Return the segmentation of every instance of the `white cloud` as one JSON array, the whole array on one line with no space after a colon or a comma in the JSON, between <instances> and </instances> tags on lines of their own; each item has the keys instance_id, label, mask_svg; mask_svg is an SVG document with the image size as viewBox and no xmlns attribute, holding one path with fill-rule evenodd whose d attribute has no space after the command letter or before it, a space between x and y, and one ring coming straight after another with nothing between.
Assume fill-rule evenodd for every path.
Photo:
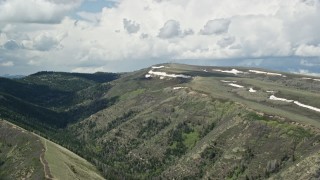
<instances>
[{"instance_id":1,"label":"white cloud","mask_svg":"<svg viewBox=\"0 0 320 180\"><path fill-rule=\"evenodd\" d=\"M86 73L90 73L101 72L105 71L103 67L79 67L72 69L71 72Z\"/></svg>"},{"instance_id":2,"label":"white cloud","mask_svg":"<svg viewBox=\"0 0 320 180\"><path fill-rule=\"evenodd\" d=\"M22 48L29 50L48 51L55 49L62 48L60 44L63 39L67 37L67 35L68 34L64 33L55 34L47 32L43 32L39 34L35 34L35 35L32 39L28 37L27 37L22 40L21 39L21 44Z\"/></svg>"},{"instance_id":3,"label":"white cloud","mask_svg":"<svg viewBox=\"0 0 320 180\"><path fill-rule=\"evenodd\" d=\"M12 22L35 23L56 23L60 22L62 18L66 15L66 13L72 10L76 7L80 5L81 0L70 0L66 1L56 0L9 0L11 1L4 0L0 0L0 21L7 22Z\"/></svg>"},{"instance_id":4,"label":"white cloud","mask_svg":"<svg viewBox=\"0 0 320 180\"><path fill-rule=\"evenodd\" d=\"M294 53L298 56L307 56L305 57L314 56L320 56L320 46L316 46L312 45L301 44Z\"/></svg>"},{"instance_id":5,"label":"white cloud","mask_svg":"<svg viewBox=\"0 0 320 180\"><path fill-rule=\"evenodd\" d=\"M201 28L200 34L205 35L209 35L218 34L227 33L230 24L230 20L226 19L216 19L214 20L209 20L206 24L202 30Z\"/></svg>"},{"instance_id":6,"label":"white cloud","mask_svg":"<svg viewBox=\"0 0 320 180\"><path fill-rule=\"evenodd\" d=\"M84 12L75 12L82 18L67 17L66 14L78 6L79 0L64 1L60 0L14 0L6 1L0 0L0 27L1 31L0 38L1 53L0 58L12 60L17 65L32 66L36 64L40 67L63 68L71 70L80 67L101 67L112 66L114 71L123 67L119 65L124 62L132 62L130 68L137 68L153 62L167 62L173 59L226 59L230 58L245 59L258 59L268 57L319 56L320 33L318 31L320 27L320 5L319 1L285 0L244 0L240 1L228 0L221 1L215 0L164 0L160 1L150 0L122 0L113 8L102 8L101 12L94 13ZM14 51L10 51L3 48L7 40L13 40L22 47ZM20 23L15 22L36 22L47 24ZM41 59L41 63L35 63L37 59ZM48 24L53 22L57 24Z\"/></svg>"},{"instance_id":7,"label":"white cloud","mask_svg":"<svg viewBox=\"0 0 320 180\"><path fill-rule=\"evenodd\" d=\"M48 33L44 33L35 37L33 41L33 47L38 50L41 51L48 51L52 49L57 48L61 40L64 38L65 34L58 36L54 36Z\"/></svg>"},{"instance_id":8,"label":"white cloud","mask_svg":"<svg viewBox=\"0 0 320 180\"><path fill-rule=\"evenodd\" d=\"M99 19L101 18L101 14L99 13L94 13L82 11L81 12L77 12L77 15L80 17L84 20L90 21L93 22L98 23Z\"/></svg>"}]
</instances>

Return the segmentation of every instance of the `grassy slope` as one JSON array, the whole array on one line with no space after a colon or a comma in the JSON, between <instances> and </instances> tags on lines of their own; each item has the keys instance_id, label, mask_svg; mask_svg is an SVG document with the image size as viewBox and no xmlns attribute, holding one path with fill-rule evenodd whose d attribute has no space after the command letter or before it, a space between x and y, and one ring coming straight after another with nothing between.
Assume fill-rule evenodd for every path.
<instances>
[{"instance_id":1,"label":"grassy slope","mask_svg":"<svg viewBox=\"0 0 320 180\"><path fill-rule=\"evenodd\" d=\"M317 93L320 86L320 83L311 81L302 80L301 78L306 76L294 75L289 75L285 78L279 77L272 77L264 75L258 75L254 74L248 75L242 75L236 76L231 74L221 73L220 72L218 77L213 70L212 72L213 67L203 67L180 65L172 64L168 70L169 71L182 73L199 72L203 73L201 69L207 69L209 74L213 73L211 76L198 76L194 78L188 86L193 89L210 95L216 98L227 99L236 102L242 103L249 107L258 111L281 116L299 122L306 122L313 125L313 126L320 127L319 118L319 113L296 106L280 103L272 101L268 101L268 98L271 94L266 93L254 94L248 92L248 88L251 87L260 91L272 90L276 91L275 95L281 97L289 99L293 99L312 106L320 107L320 95ZM247 88L241 90L227 85L227 83L220 82L220 80L235 80L239 84L243 85ZM249 69L237 68L246 72ZM306 89L306 87L312 88L310 90ZM229 70L232 68L226 68Z\"/></svg>"},{"instance_id":2,"label":"grassy slope","mask_svg":"<svg viewBox=\"0 0 320 180\"><path fill-rule=\"evenodd\" d=\"M40 137L42 142L45 146L46 147L45 158L47 161L49 165L50 170L54 178L59 179L69 180L74 179L84 179L82 180L93 179L97 180L99 179L103 179L101 175L100 175L95 167L84 159L80 157L72 152L64 148L59 145L41 137Z\"/></svg>"},{"instance_id":3,"label":"grassy slope","mask_svg":"<svg viewBox=\"0 0 320 180\"><path fill-rule=\"evenodd\" d=\"M91 164L77 155L55 143L35 134L29 132L17 126L6 121L1 120L0 123L0 145L1 154L0 152L1 161L5 162L0 167L0 176L9 178L10 179L18 179L22 178L31 179L43 179L45 175L44 172L44 164L41 164L40 157L43 152L45 153L43 157L42 161L47 163L49 169L47 172L46 176L55 179L62 179L66 180L77 179L81 179L85 180L90 179L103 179L96 168ZM18 168L11 168L16 167Z\"/></svg>"},{"instance_id":4,"label":"grassy slope","mask_svg":"<svg viewBox=\"0 0 320 180\"><path fill-rule=\"evenodd\" d=\"M44 179L44 172L43 167L40 161L40 156L44 147L37 137L26 131L2 120L0 120L0 179Z\"/></svg>"},{"instance_id":5,"label":"grassy slope","mask_svg":"<svg viewBox=\"0 0 320 180\"><path fill-rule=\"evenodd\" d=\"M254 100L248 98L253 94L248 94L243 97L239 96L236 91L231 91L236 88L234 88L224 85L217 79L211 78L207 78L199 77L193 81L190 85L193 89L202 92L207 93L213 96L218 98L231 100L237 102L245 104L248 107L256 110L262 112L273 115L276 115L290 119L298 122L307 123L319 128L320 126L319 119L316 117L319 117L318 113L313 112L305 109L300 110L299 107L292 107L291 110L285 110L286 106L279 105L272 103L261 102ZM258 86L259 88L270 89L270 86ZM269 95L264 95L264 101L268 100ZM301 115L301 113L308 111L308 115ZM229 80L238 80L238 78L233 78ZM257 87L256 83L253 87ZM253 86L250 83L249 87ZM301 96L305 96L302 93ZM315 95L316 98L319 95ZM243 90L246 91L248 90Z\"/></svg>"}]
</instances>

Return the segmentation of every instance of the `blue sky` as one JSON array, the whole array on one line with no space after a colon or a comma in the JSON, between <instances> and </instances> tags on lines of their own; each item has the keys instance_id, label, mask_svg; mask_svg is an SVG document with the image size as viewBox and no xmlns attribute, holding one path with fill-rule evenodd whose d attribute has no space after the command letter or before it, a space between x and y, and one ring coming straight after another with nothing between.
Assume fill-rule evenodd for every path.
<instances>
[{"instance_id":1,"label":"blue sky","mask_svg":"<svg viewBox=\"0 0 320 180\"><path fill-rule=\"evenodd\" d=\"M92 0L90 1L86 0L88 1L84 1L78 9L77 7L77 11L81 11L94 12L101 12L102 8L107 7L109 8L114 7L118 4L117 1L100 0Z\"/></svg>"},{"instance_id":2,"label":"blue sky","mask_svg":"<svg viewBox=\"0 0 320 180\"><path fill-rule=\"evenodd\" d=\"M118 0L111 1L103 0L12 0L8 1L0 0L0 74L28 74L43 70L82 72L110 71L115 72L135 70L159 63L173 62L204 65L245 66L261 67L291 72L317 75L320 71L320 0L244 0L240 1L228 0Z\"/></svg>"}]
</instances>

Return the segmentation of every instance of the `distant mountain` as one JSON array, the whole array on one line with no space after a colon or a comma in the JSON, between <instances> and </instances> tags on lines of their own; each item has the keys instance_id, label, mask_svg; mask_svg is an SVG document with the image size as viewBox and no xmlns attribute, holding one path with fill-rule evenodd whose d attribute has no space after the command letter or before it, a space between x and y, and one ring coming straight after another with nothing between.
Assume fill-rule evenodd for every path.
<instances>
[{"instance_id":1,"label":"distant mountain","mask_svg":"<svg viewBox=\"0 0 320 180\"><path fill-rule=\"evenodd\" d=\"M105 73L99 74L85 74L42 72L16 80L0 78L0 117L48 137L93 163L107 179L254 179L316 179L320 177L319 155L320 151L320 79L315 77L278 72L254 68L195 66L179 64L162 64L130 73L120 74Z\"/></svg>"},{"instance_id":2,"label":"distant mountain","mask_svg":"<svg viewBox=\"0 0 320 180\"><path fill-rule=\"evenodd\" d=\"M5 75L0 75L0 77L2 77L12 79L17 79L25 77L24 75L17 75L3 74Z\"/></svg>"}]
</instances>

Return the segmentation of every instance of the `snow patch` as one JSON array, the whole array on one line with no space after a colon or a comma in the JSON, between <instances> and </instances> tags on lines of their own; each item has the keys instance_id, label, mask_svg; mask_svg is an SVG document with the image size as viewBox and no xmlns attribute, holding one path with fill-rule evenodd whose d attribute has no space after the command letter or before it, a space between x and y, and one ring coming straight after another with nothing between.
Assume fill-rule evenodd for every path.
<instances>
[{"instance_id":1,"label":"snow patch","mask_svg":"<svg viewBox=\"0 0 320 180\"><path fill-rule=\"evenodd\" d=\"M164 66L152 66L152 69L160 69L166 67Z\"/></svg>"},{"instance_id":2,"label":"snow patch","mask_svg":"<svg viewBox=\"0 0 320 180\"><path fill-rule=\"evenodd\" d=\"M315 81L320 81L320 79L312 79Z\"/></svg>"},{"instance_id":3,"label":"snow patch","mask_svg":"<svg viewBox=\"0 0 320 180\"><path fill-rule=\"evenodd\" d=\"M255 70L249 70L249 72L252 72L258 74L266 74L267 72Z\"/></svg>"},{"instance_id":4,"label":"snow patch","mask_svg":"<svg viewBox=\"0 0 320 180\"><path fill-rule=\"evenodd\" d=\"M180 78L191 78L191 76L189 76L181 74L168 74L165 72L157 72L150 70L148 73L148 74L157 76L161 76L160 79L165 77Z\"/></svg>"},{"instance_id":5,"label":"snow patch","mask_svg":"<svg viewBox=\"0 0 320 180\"><path fill-rule=\"evenodd\" d=\"M273 95L272 95L268 98L271 100L281 101L290 103L294 101L293 100L289 100L284 98L279 98Z\"/></svg>"},{"instance_id":6,"label":"snow patch","mask_svg":"<svg viewBox=\"0 0 320 180\"><path fill-rule=\"evenodd\" d=\"M254 93L258 91L256 89L255 91L252 87L251 89L250 87L249 92L253 92Z\"/></svg>"},{"instance_id":7,"label":"snow patch","mask_svg":"<svg viewBox=\"0 0 320 180\"><path fill-rule=\"evenodd\" d=\"M244 86L238 85L239 84L229 83L228 85L239 88L244 88Z\"/></svg>"},{"instance_id":8,"label":"snow patch","mask_svg":"<svg viewBox=\"0 0 320 180\"><path fill-rule=\"evenodd\" d=\"M232 81L224 80L220 80L221 82L228 83L236 83L238 81Z\"/></svg>"},{"instance_id":9,"label":"snow patch","mask_svg":"<svg viewBox=\"0 0 320 180\"><path fill-rule=\"evenodd\" d=\"M300 78L304 80L309 80L313 78L305 77Z\"/></svg>"},{"instance_id":10,"label":"snow patch","mask_svg":"<svg viewBox=\"0 0 320 180\"><path fill-rule=\"evenodd\" d=\"M228 70L214 69L212 70L214 71L221 72L233 74L238 75L236 74L245 73L242 71L240 71L236 69Z\"/></svg>"},{"instance_id":11,"label":"snow patch","mask_svg":"<svg viewBox=\"0 0 320 180\"><path fill-rule=\"evenodd\" d=\"M275 91L269 90L265 92L269 93L275 93Z\"/></svg>"},{"instance_id":12,"label":"snow patch","mask_svg":"<svg viewBox=\"0 0 320 180\"><path fill-rule=\"evenodd\" d=\"M269 72L254 70L250 70L248 71L254 73L258 74L262 74L274 76L280 76L287 77L283 75L282 74Z\"/></svg>"},{"instance_id":13,"label":"snow patch","mask_svg":"<svg viewBox=\"0 0 320 180\"><path fill-rule=\"evenodd\" d=\"M177 90L187 88L185 87L173 87L173 90Z\"/></svg>"},{"instance_id":14,"label":"snow patch","mask_svg":"<svg viewBox=\"0 0 320 180\"><path fill-rule=\"evenodd\" d=\"M229 71L228 70L224 71L220 71L226 73L235 74L236 75L240 73L244 73L244 72L234 69L233 69Z\"/></svg>"},{"instance_id":15,"label":"snow patch","mask_svg":"<svg viewBox=\"0 0 320 180\"><path fill-rule=\"evenodd\" d=\"M315 107L303 104L297 101L294 101L294 105L295 104L302 107L307 108L311 110L313 110L319 112L320 112L320 109Z\"/></svg>"},{"instance_id":16,"label":"snow patch","mask_svg":"<svg viewBox=\"0 0 320 180\"><path fill-rule=\"evenodd\" d=\"M145 77L146 78L150 78L152 76L150 74L146 74Z\"/></svg>"},{"instance_id":17,"label":"snow patch","mask_svg":"<svg viewBox=\"0 0 320 180\"><path fill-rule=\"evenodd\" d=\"M204 72L209 72L205 69L203 69Z\"/></svg>"},{"instance_id":18,"label":"snow patch","mask_svg":"<svg viewBox=\"0 0 320 180\"><path fill-rule=\"evenodd\" d=\"M279 98L273 95L271 95L269 99L274 100L288 102L288 103L292 103L292 102L297 105L301 107L302 107L315 111L320 112L320 109L312 106L300 103L299 101L289 100L283 98Z\"/></svg>"}]
</instances>

